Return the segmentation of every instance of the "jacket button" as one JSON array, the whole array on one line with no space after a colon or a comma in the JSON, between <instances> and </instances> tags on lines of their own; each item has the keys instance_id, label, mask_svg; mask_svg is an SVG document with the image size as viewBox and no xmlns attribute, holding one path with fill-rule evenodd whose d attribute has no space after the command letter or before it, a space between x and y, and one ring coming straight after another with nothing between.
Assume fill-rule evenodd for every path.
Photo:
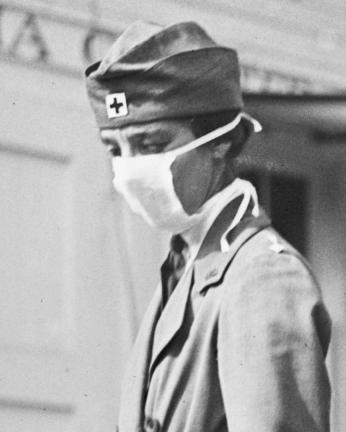
<instances>
[{"instance_id":1,"label":"jacket button","mask_svg":"<svg viewBox=\"0 0 346 432\"><path fill-rule=\"evenodd\" d=\"M151 429L154 427L154 420L152 418L148 418L146 422L147 427Z\"/></svg>"},{"instance_id":2,"label":"jacket button","mask_svg":"<svg viewBox=\"0 0 346 432\"><path fill-rule=\"evenodd\" d=\"M146 428L151 431L154 432L159 432L159 422L150 417L149 416L146 420Z\"/></svg>"}]
</instances>

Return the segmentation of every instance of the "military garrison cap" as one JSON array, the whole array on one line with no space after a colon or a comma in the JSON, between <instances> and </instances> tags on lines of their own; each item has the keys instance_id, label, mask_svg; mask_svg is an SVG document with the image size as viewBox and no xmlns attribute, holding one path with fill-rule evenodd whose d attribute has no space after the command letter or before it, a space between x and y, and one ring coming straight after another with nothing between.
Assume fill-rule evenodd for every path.
<instances>
[{"instance_id":1,"label":"military garrison cap","mask_svg":"<svg viewBox=\"0 0 346 432\"><path fill-rule=\"evenodd\" d=\"M91 65L86 71L87 90L99 128L119 128L131 124L166 119L189 117L209 113L242 108L243 104L240 86L240 74L237 54L235 50L218 44L197 24L193 22L180 23L167 27L145 22L139 21L131 26L116 40L103 60Z\"/></svg>"}]
</instances>

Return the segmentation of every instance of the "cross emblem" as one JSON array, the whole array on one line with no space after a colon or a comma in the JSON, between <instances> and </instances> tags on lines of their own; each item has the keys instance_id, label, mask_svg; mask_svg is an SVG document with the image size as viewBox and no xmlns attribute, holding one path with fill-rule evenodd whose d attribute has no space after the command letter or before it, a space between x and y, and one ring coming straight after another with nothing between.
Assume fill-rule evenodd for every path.
<instances>
[{"instance_id":1,"label":"cross emblem","mask_svg":"<svg viewBox=\"0 0 346 432\"><path fill-rule=\"evenodd\" d=\"M128 110L125 93L121 92L123 93L116 93L107 95L105 99L108 118L113 118L125 116L128 114Z\"/></svg>"},{"instance_id":2,"label":"cross emblem","mask_svg":"<svg viewBox=\"0 0 346 432\"><path fill-rule=\"evenodd\" d=\"M110 108L114 108L116 112L116 114L119 114L119 110L123 105L122 101L121 103L120 101L118 104L116 96L115 98L114 96L114 99L113 104L110 105Z\"/></svg>"}]
</instances>

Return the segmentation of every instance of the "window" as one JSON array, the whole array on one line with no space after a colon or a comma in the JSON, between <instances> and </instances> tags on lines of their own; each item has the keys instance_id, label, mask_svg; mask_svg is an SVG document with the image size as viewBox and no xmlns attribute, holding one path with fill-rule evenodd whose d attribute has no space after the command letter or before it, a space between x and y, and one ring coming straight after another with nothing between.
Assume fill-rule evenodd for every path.
<instances>
[{"instance_id":1,"label":"window","mask_svg":"<svg viewBox=\"0 0 346 432\"><path fill-rule=\"evenodd\" d=\"M309 194L307 180L292 174L272 173L254 169L245 168L240 170L240 177L248 180L255 186L258 193L260 205L263 207L271 219L274 227L279 233L304 255L308 253L308 214L307 214Z\"/></svg>"}]
</instances>

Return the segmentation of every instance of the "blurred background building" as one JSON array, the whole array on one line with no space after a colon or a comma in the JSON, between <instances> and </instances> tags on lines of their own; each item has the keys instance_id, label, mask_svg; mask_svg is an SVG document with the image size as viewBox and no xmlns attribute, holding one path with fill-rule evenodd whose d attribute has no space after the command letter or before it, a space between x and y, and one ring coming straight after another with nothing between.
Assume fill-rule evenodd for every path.
<instances>
[{"instance_id":1,"label":"blurred background building","mask_svg":"<svg viewBox=\"0 0 346 432\"><path fill-rule=\"evenodd\" d=\"M110 432L115 430L121 380L129 348L158 279L158 266L166 251L166 238L153 232L138 218L132 215L112 189L109 159L98 138L95 122L85 94L83 72L86 66L103 55L114 39L127 25L140 18L166 24L184 20L198 20L216 40L239 50L248 110L264 124L264 132L252 140L239 163L241 174L256 183L263 203L277 228L308 257L321 284L326 302L333 319L333 343L327 360L333 385L332 432L346 431L346 371L344 364L346 357L346 103L346 3L342 0L202 0L128 0L124 1L110 0L0 0L0 282L0 430L6 432Z\"/></svg>"}]
</instances>

